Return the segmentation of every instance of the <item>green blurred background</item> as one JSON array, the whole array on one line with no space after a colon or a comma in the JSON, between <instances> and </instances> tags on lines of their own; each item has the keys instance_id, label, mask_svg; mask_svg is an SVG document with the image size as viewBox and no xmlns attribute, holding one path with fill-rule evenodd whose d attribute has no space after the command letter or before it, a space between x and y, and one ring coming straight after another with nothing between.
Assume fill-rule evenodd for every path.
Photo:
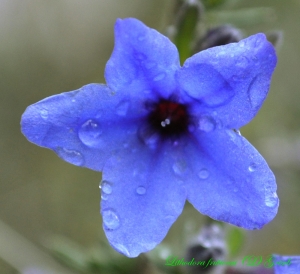
<instances>
[{"instance_id":1,"label":"green blurred background","mask_svg":"<svg viewBox=\"0 0 300 274\"><path fill-rule=\"evenodd\" d=\"M150 0L146 1L134 0L52 0L0 0L0 104L1 137L0 143L0 273L17 273L22 269L34 265L55 269L60 273L77 273L62 268L48 255L44 245L47 238L53 234L62 235L88 249L104 238L99 210L100 195L98 187L102 174L73 166L61 160L52 152L29 143L21 133L19 124L21 116L27 106L53 94L73 90L92 82L104 82L104 69L113 47L113 28L116 18L136 17L151 27L163 31L171 21L174 0ZM239 0L234 7L225 8L234 12L236 16L231 21L238 23L246 35L271 30L282 30L284 34L283 44L278 50L278 65L274 74L270 93L263 107L255 119L241 131L265 157L277 177L278 191L281 203L277 217L262 230L249 232L241 255L300 254L300 118L300 24L299 20L300 0L258 0L246 1ZM173 243L175 255L183 248L179 239L185 224L192 218L199 228L204 218L191 207L187 206L183 214L170 230L165 242ZM274 8L263 14L260 24L253 24L251 16L248 23L241 20L238 9L248 7L263 7ZM206 21L215 23L219 20L227 20L226 13L221 18L217 16L218 10L207 14ZM106 251L111 247L103 246Z\"/></svg>"}]
</instances>

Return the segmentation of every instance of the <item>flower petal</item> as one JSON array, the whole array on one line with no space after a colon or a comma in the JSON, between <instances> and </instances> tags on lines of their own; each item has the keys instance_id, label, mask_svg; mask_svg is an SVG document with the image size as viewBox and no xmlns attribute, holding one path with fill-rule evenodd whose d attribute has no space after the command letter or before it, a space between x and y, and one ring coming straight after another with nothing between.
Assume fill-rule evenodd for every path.
<instances>
[{"instance_id":1,"label":"flower petal","mask_svg":"<svg viewBox=\"0 0 300 274\"><path fill-rule=\"evenodd\" d=\"M104 164L113 152L124 146L129 146L129 142L137 142L136 132L139 126L138 118L144 115L144 106L140 106L137 102L130 101L125 97L119 94L116 94L104 85L98 84L91 84L74 91L52 96L47 98L28 107L22 117L21 124L23 134L32 142L38 145L49 148L55 151L62 159L75 165L87 167L98 171L102 170Z\"/></svg>"},{"instance_id":2,"label":"flower petal","mask_svg":"<svg viewBox=\"0 0 300 274\"><path fill-rule=\"evenodd\" d=\"M299 274L300 272L300 256L283 256L274 254L272 263L273 261L275 272L275 274Z\"/></svg>"},{"instance_id":3,"label":"flower petal","mask_svg":"<svg viewBox=\"0 0 300 274\"><path fill-rule=\"evenodd\" d=\"M271 44L266 39L265 34L256 34L240 41L240 42L212 48L202 51L186 60L182 69L178 73L177 78L182 89L193 98L197 100L201 104L193 104L191 111L195 113L205 113L214 116L216 120L220 120L225 128L239 128L247 123L256 115L268 93L271 77L277 61L275 50Z\"/></svg>"},{"instance_id":4,"label":"flower petal","mask_svg":"<svg viewBox=\"0 0 300 274\"><path fill-rule=\"evenodd\" d=\"M136 257L142 252L148 251L154 248L157 244L161 242L166 235L170 227L181 213L186 199L186 193L181 181L175 178L171 165L172 157L170 157L171 149L168 150L161 147L159 150L152 150L148 147L144 145L136 145L134 150L129 149L122 151L108 161L103 170L101 213L103 217L103 227L106 235L111 245L119 252L129 257Z\"/></svg>"},{"instance_id":5,"label":"flower petal","mask_svg":"<svg viewBox=\"0 0 300 274\"><path fill-rule=\"evenodd\" d=\"M180 68L178 51L173 43L169 39L153 29L149 28L137 19L129 18L127 19L118 19L115 25L115 46L111 57L107 63L105 71L105 78L109 87L118 92L130 93L134 96L141 96L145 99L150 96L151 97L155 92L166 99L176 88L176 83L174 77L175 71Z\"/></svg>"},{"instance_id":6,"label":"flower petal","mask_svg":"<svg viewBox=\"0 0 300 274\"><path fill-rule=\"evenodd\" d=\"M216 220L227 222L246 229L258 229L273 219L277 213L279 202L276 192L276 187L275 178L264 159L248 141L237 133L231 130L217 130L206 133L201 133L196 136L193 144L189 143L185 151L186 155L186 159L189 159L188 166L190 167L189 176L187 176L186 185L188 195L187 199L203 214L207 215Z\"/></svg>"}]
</instances>

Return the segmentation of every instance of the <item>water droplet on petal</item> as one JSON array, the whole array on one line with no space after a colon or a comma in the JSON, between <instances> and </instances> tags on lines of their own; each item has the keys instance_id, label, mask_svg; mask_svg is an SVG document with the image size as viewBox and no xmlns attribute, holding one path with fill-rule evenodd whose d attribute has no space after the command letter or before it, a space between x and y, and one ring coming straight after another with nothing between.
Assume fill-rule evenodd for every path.
<instances>
[{"instance_id":1,"label":"water droplet on petal","mask_svg":"<svg viewBox=\"0 0 300 274\"><path fill-rule=\"evenodd\" d=\"M266 195L265 202L266 206L270 207L274 207L277 206L278 202L278 197L276 193L274 192L270 195Z\"/></svg>"},{"instance_id":2,"label":"water droplet on petal","mask_svg":"<svg viewBox=\"0 0 300 274\"><path fill-rule=\"evenodd\" d=\"M109 195L105 194L106 193L101 193L101 199L103 200L107 200Z\"/></svg>"},{"instance_id":3,"label":"water droplet on petal","mask_svg":"<svg viewBox=\"0 0 300 274\"><path fill-rule=\"evenodd\" d=\"M82 166L84 163L84 159L81 153L75 150L68 149L59 147L56 150L57 155L66 161L78 166Z\"/></svg>"},{"instance_id":4,"label":"water droplet on petal","mask_svg":"<svg viewBox=\"0 0 300 274\"><path fill-rule=\"evenodd\" d=\"M118 216L115 212L114 210L110 209L104 209L102 213L103 218L103 222L106 228L110 230L113 230L119 227L120 225L120 221Z\"/></svg>"},{"instance_id":5,"label":"water droplet on petal","mask_svg":"<svg viewBox=\"0 0 300 274\"><path fill-rule=\"evenodd\" d=\"M240 130L236 129L233 129L233 130L237 135L241 136L241 134Z\"/></svg>"},{"instance_id":6,"label":"water droplet on petal","mask_svg":"<svg viewBox=\"0 0 300 274\"><path fill-rule=\"evenodd\" d=\"M206 132L209 132L214 130L216 126L216 124L213 118L207 116L204 116L200 117L200 118L198 122L199 128L199 129Z\"/></svg>"},{"instance_id":7,"label":"water droplet on petal","mask_svg":"<svg viewBox=\"0 0 300 274\"><path fill-rule=\"evenodd\" d=\"M146 192L146 188L142 186L139 186L138 188L137 186L136 193L140 195L144 195Z\"/></svg>"},{"instance_id":8,"label":"water droplet on petal","mask_svg":"<svg viewBox=\"0 0 300 274\"><path fill-rule=\"evenodd\" d=\"M122 254L123 254L128 257L132 256L131 255L127 249L125 248L126 247L120 244L114 244L114 248Z\"/></svg>"},{"instance_id":9,"label":"water droplet on petal","mask_svg":"<svg viewBox=\"0 0 300 274\"><path fill-rule=\"evenodd\" d=\"M261 78L260 76L256 76L252 81L249 86L248 93L248 97L250 101L251 105L253 109L258 109L261 105L265 97L266 96L264 92L260 92L261 90L261 84L260 82Z\"/></svg>"},{"instance_id":10,"label":"water droplet on petal","mask_svg":"<svg viewBox=\"0 0 300 274\"><path fill-rule=\"evenodd\" d=\"M238 133L234 130L227 130L227 134L229 135L231 141L232 141L239 147L243 146L242 145L242 139L239 133Z\"/></svg>"},{"instance_id":11,"label":"water droplet on petal","mask_svg":"<svg viewBox=\"0 0 300 274\"><path fill-rule=\"evenodd\" d=\"M237 193L239 191L237 190L239 189L235 188L234 187L233 192Z\"/></svg>"},{"instance_id":12,"label":"water droplet on petal","mask_svg":"<svg viewBox=\"0 0 300 274\"><path fill-rule=\"evenodd\" d=\"M101 145L101 141L99 138L102 133L102 130L98 123L95 121L90 119L83 123L81 127L78 131L78 135L83 144L93 147L95 146L99 146L100 143Z\"/></svg>"},{"instance_id":13,"label":"water droplet on petal","mask_svg":"<svg viewBox=\"0 0 300 274\"><path fill-rule=\"evenodd\" d=\"M260 36L257 36L255 43L255 47L260 47L260 46L262 42L262 40Z\"/></svg>"},{"instance_id":14,"label":"water droplet on petal","mask_svg":"<svg viewBox=\"0 0 300 274\"><path fill-rule=\"evenodd\" d=\"M116 113L120 116L125 116L127 114L129 106L129 102L128 101L124 101L122 102L117 106Z\"/></svg>"},{"instance_id":15,"label":"water droplet on petal","mask_svg":"<svg viewBox=\"0 0 300 274\"><path fill-rule=\"evenodd\" d=\"M99 186L101 189L103 193L107 194L111 194L112 192L112 184L109 182L105 180L103 180L100 184Z\"/></svg>"},{"instance_id":16,"label":"water droplet on petal","mask_svg":"<svg viewBox=\"0 0 300 274\"><path fill-rule=\"evenodd\" d=\"M255 171L257 167L256 164L253 163L249 165L251 166L248 167L248 169L250 172L254 172Z\"/></svg>"},{"instance_id":17,"label":"water droplet on petal","mask_svg":"<svg viewBox=\"0 0 300 274\"><path fill-rule=\"evenodd\" d=\"M177 162L173 164L172 168L175 174L178 175L182 175L186 170L186 165L185 161L177 161Z\"/></svg>"},{"instance_id":18,"label":"water droplet on petal","mask_svg":"<svg viewBox=\"0 0 300 274\"><path fill-rule=\"evenodd\" d=\"M143 127L139 129L139 134L138 134L141 139L145 144L151 148L155 148L159 142L160 138L159 134L154 131L150 128L146 127Z\"/></svg>"},{"instance_id":19,"label":"water droplet on petal","mask_svg":"<svg viewBox=\"0 0 300 274\"><path fill-rule=\"evenodd\" d=\"M242 48L245 46L245 42L243 41L241 41L237 44Z\"/></svg>"},{"instance_id":20,"label":"water droplet on petal","mask_svg":"<svg viewBox=\"0 0 300 274\"><path fill-rule=\"evenodd\" d=\"M165 73L161 73L159 74L153 78L153 81L159 81L165 78Z\"/></svg>"},{"instance_id":21,"label":"water droplet on petal","mask_svg":"<svg viewBox=\"0 0 300 274\"><path fill-rule=\"evenodd\" d=\"M207 169L203 168L203 170L202 168L198 174L199 178L202 179L207 179L209 177L209 173Z\"/></svg>"},{"instance_id":22,"label":"water droplet on petal","mask_svg":"<svg viewBox=\"0 0 300 274\"><path fill-rule=\"evenodd\" d=\"M242 68L246 68L248 66L249 62L247 58L248 57L242 56L240 56L237 61L236 65Z\"/></svg>"},{"instance_id":23,"label":"water droplet on petal","mask_svg":"<svg viewBox=\"0 0 300 274\"><path fill-rule=\"evenodd\" d=\"M48 110L44 109L43 108L40 112L40 116L45 120L49 119L48 118Z\"/></svg>"}]
</instances>

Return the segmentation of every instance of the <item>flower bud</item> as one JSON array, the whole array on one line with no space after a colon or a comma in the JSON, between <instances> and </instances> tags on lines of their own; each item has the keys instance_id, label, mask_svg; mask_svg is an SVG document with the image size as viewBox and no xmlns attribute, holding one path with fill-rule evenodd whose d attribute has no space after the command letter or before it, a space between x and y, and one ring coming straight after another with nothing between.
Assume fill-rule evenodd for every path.
<instances>
[{"instance_id":1,"label":"flower bud","mask_svg":"<svg viewBox=\"0 0 300 274\"><path fill-rule=\"evenodd\" d=\"M238 29L230 25L223 25L211 29L207 31L205 35L199 40L194 49L194 53L196 53L202 50L204 50L212 47L224 45L231 43L240 41L243 37L243 36L242 32Z\"/></svg>"}]
</instances>

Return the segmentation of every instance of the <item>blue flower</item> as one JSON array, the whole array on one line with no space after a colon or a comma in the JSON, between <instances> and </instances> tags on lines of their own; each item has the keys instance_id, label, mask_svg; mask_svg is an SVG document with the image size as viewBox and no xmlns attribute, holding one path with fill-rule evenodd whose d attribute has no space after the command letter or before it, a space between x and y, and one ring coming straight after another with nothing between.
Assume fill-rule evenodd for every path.
<instances>
[{"instance_id":1,"label":"blue flower","mask_svg":"<svg viewBox=\"0 0 300 274\"><path fill-rule=\"evenodd\" d=\"M275 272L275 274L299 274L300 272L300 257L298 256L283 256L274 254L273 257L273 261Z\"/></svg>"},{"instance_id":2,"label":"blue flower","mask_svg":"<svg viewBox=\"0 0 300 274\"><path fill-rule=\"evenodd\" d=\"M235 130L248 123L257 113L268 93L271 76L276 64L276 55L273 47L262 34L257 34L239 42L208 49L192 56L181 68L177 49L169 39L135 19L117 20L115 27L115 45L113 53L106 66L105 75L107 84L89 84L77 90L52 96L28 107L21 120L23 134L33 143L54 150L61 158L70 163L103 172L101 209L104 230L111 245L126 256L133 257L152 249L165 237L170 227L181 213L186 199L200 212L214 219L226 222L248 229L258 229L273 219L277 212L279 202L276 193L275 177L263 158L252 145Z\"/></svg>"}]
</instances>

